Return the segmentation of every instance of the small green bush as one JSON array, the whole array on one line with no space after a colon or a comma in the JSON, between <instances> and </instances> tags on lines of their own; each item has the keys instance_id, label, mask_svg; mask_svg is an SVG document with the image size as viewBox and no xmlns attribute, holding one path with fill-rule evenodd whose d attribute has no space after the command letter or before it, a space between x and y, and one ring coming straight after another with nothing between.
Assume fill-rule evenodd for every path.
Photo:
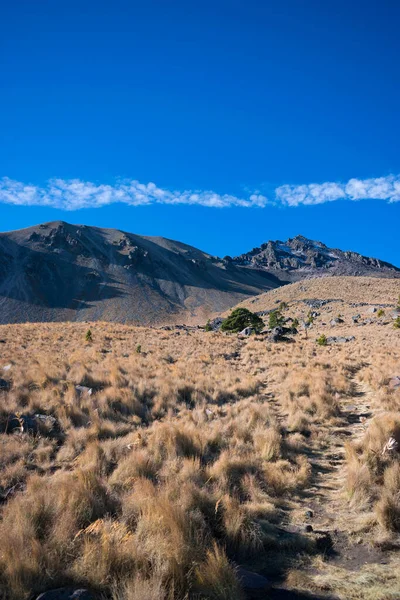
<instances>
[{"instance_id":1,"label":"small green bush","mask_svg":"<svg viewBox=\"0 0 400 600\"><path fill-rule=\"evenodd\" d=\"M288 304L286 302L282 301L279 306L279 311L281 311L281 312L287 309L288 308Z\"/></svg>"},{"instance_id":2,"label":"small green bush","mask_svg":"<svg viewBox=\"0 0 400 600\"><path fill-rule=\"evenodd\" d=\"M380 308L377 313L377 317L383 317L385 315L385 311L381 308Z\"/></svg>"},{"instance_id":3,"label":"small green bush","mask_svg":"<svg viewBox=\"0 0 400 600\"><path fill-rule=\"evenodd\" d=\"M257 333L261 331L264 327L264 322L259 316L245 308L237 308L224 320L221 326L221 331L228 332L237 333L243 330L244 328L249 327L253 328Z\"/></svg>"},{"instance_id":4,"label":"small green bush","mask_svg":"<svg viewBox=\"0 0 400 600\"><path fill-rule=\"evenodd\" d=\"M327 338L325 334L323 334L318 338L317 339L317 344L321 346L326 346L327 344Z\"/></svg>"},{"instance_id":5,"label":"small green bush","mask_svg":"<svg viewBox=\"0 0 400 600\"><path fill-rule=\"evenodd\" d=\"M272 311L269 315L269 328L272 329L276 327L278 327L282 325L284 320L279 309Z\"/></svg>"},{"instance_id":6,"label":"small green bush","mask_svg":"<svg viewBox=\"0 0 400 600\"><path fill-rule=\"evenodd\" d=\"M136 347L136 353L140 354L142 350L141 345L142 344L138 344Z\"/></svg>"},{"instance_id":7,"label":"small green bush","mask_svg":"<svg viewBox=\"0 0 400 600\"><path fill-rule=\"evenodd\" d=\"M205 326L205 331L208 332L212 331L212 327L210 323L210 320L208 320Z\"/></svg>"},{"instance_id":8,"label":"small green bush","mask_svg":"<svg viewBox=\"0 0 400 600\"><path fill-rule=\"evenodd\" d=\"M395 320L393 325L395 329L400 329L400 316L398 316Z\"/></svg>"},{"instance_id":9,"label":"small green bush","mask_svg":"<svg viewBox=\"0 0 400 600\"><path fill-rule=\"evenodd\" d=\"M93 338L91 330L90 329L86 332L85 337L86 342L91 343L93 340Z\"/></svg>"}]
</instances>

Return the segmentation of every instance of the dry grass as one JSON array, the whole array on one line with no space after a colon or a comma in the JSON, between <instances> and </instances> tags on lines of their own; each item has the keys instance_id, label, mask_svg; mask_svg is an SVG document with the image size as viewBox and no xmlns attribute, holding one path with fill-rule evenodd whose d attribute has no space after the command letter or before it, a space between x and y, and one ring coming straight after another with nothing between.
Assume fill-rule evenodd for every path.
<instances>
[{"instance_id":1,"label":"dry grass","mask_svg":"<svg viewBox=\"0 0 400 600\"><path fill-rule=\"evenodd\" d=\"M261 337L240 340L233 336L192 329L166 331L100 323L90 325L94 341L85 343L86 324L7 325L0 328L0 374L9 384L9 389L0 391L0 492L3 498L0 517L0 593L8 600L25 600L44 590L68 584L86 586L114 600L237 599L244 597L235 568L240 564L271 575L318 551L311 535L282 535L287 525L297 524L316 481L311 460L346 440L336 438L334 431L344 426L343 405L357 401L355 379L371 391L375 418L346 444L347 466L341 505L335 504L335 511L359 513L370 520L369 535L396 535L400 527L400 465L396 456L380 453L389 436L397 437L400 430L399 393L388 386L400 360L399 333L388 326L354 327L346 315L359 309L341 307L345 320L340 336L356 332L356 343L318 348L315 339L330 317L322 310L307 338L300 332L294 344L269 344ZM36 432L11 432L8 427L11 415L47 415L57 419L54 427L42 425ZM292 574L292 589L328 589L329 569L320 565L321 573L305 582ZM297 302L289 306L288 313L301 319L309 308ZM89 386L93 393L79 392L75 385ZM331 584L330 590L338 592L342 584Z\"/></svg>"}]
</instances>

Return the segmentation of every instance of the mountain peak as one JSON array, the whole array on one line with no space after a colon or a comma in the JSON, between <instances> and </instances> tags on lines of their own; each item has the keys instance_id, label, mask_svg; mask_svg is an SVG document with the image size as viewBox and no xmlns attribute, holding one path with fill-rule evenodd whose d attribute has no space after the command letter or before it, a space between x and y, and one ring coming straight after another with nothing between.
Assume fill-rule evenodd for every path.
<instances>
[{"instance_id":1,"label":"mountain peak","mask_svg":"<svg viewBox=\"0 0 400 600\"><path fill-rule=\"evenodd\" d=\"M232 263L259 269L266 270L275 274L281 279L289 281L312 277L335 275L356 275L391 276L395 277L400 275L400 269L389 263L374 258L366 257L358 253L338 250L330 248L320 241L312 240L298 233L294 238L289 238L284 242L279 240L267 242L249 252L234 258Z\"/></svg>"}]
</instances>

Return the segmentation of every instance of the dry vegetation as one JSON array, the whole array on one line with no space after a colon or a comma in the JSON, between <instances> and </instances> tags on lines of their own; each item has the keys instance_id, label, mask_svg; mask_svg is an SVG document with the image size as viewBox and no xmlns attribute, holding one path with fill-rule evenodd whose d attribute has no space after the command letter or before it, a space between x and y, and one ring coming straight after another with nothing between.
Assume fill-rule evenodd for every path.
<instances>
[{"instance_id":1,"label":"dry vegetation","mask_svg":"<svg viewBox=\"0 0 400 600\"><path fill-rule=\"evenodd\" d=\"M288 589L314 591L318 597L381 600L400 597L400 579L396 549L400 544L400 462L398 451L381 452L391 436L400 443L400 390L389 387L392 376L400 375L400 332L389 323L355 327L346 315L364 310L342 303L323 307L306 339L301 331L293 344L270 344L261 336L240 340L236 336L194 330L159 330L92 322L92 342L84 340L88 325L75 323L1 326L0 333L0 454L1 458L0 593L7 600L29 599L44 590L67 585L85 586L113 600L176 600L191 599L230 600L252 597L241 586L237 565L264 574ZM321 332L338 333L356 335L355 342L319 348L314 341ZM302 318L308 313L307 305L289 300L285 314ZM339 309L346 323L333 329L321 324ZM14 422L23 416L37 425L35 431L18 431ZM381 286L381 296L390 297L392 282L374 280ZM76 389L77 384L91 388L94 393ZM54 417L56 421L35 418L37 414ZM348 585L349 568L357 572ZM342 285L330 296L339 297ZM315 289L307 297L319 297Z\"/></svg>"}]
</instances>

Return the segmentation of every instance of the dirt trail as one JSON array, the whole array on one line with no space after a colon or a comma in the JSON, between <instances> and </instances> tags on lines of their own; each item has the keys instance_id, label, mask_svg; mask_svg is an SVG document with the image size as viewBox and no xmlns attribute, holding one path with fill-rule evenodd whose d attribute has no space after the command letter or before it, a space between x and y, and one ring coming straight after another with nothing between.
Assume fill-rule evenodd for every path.
<instances>
[{"instance_id":1,"label":"dirt trail","mask_svg":"<svg viewBox=\"0 0 400 600\"><path fill-rule=\"evenodd\" d=\"M355 571L363 564L380 562L380 551L363 544L362 538L354 539L346 532L346 519L349 513L344 494L346 467L345 444L362 438L370 421L378 412L374 406L374 392L366 383L353 379L354 389L352 396L338 399L341 415L341 423L334 427L326 427L326 437L310 444L308 453L312 471L311 483L299 497L299 508L295 510L293 521L296 526L306 530L307 525L312 527L312 533L326 535L331 543L331 547L327 547L327 553L332 561L336 564Z\"/></svg>"}]
</instances>

